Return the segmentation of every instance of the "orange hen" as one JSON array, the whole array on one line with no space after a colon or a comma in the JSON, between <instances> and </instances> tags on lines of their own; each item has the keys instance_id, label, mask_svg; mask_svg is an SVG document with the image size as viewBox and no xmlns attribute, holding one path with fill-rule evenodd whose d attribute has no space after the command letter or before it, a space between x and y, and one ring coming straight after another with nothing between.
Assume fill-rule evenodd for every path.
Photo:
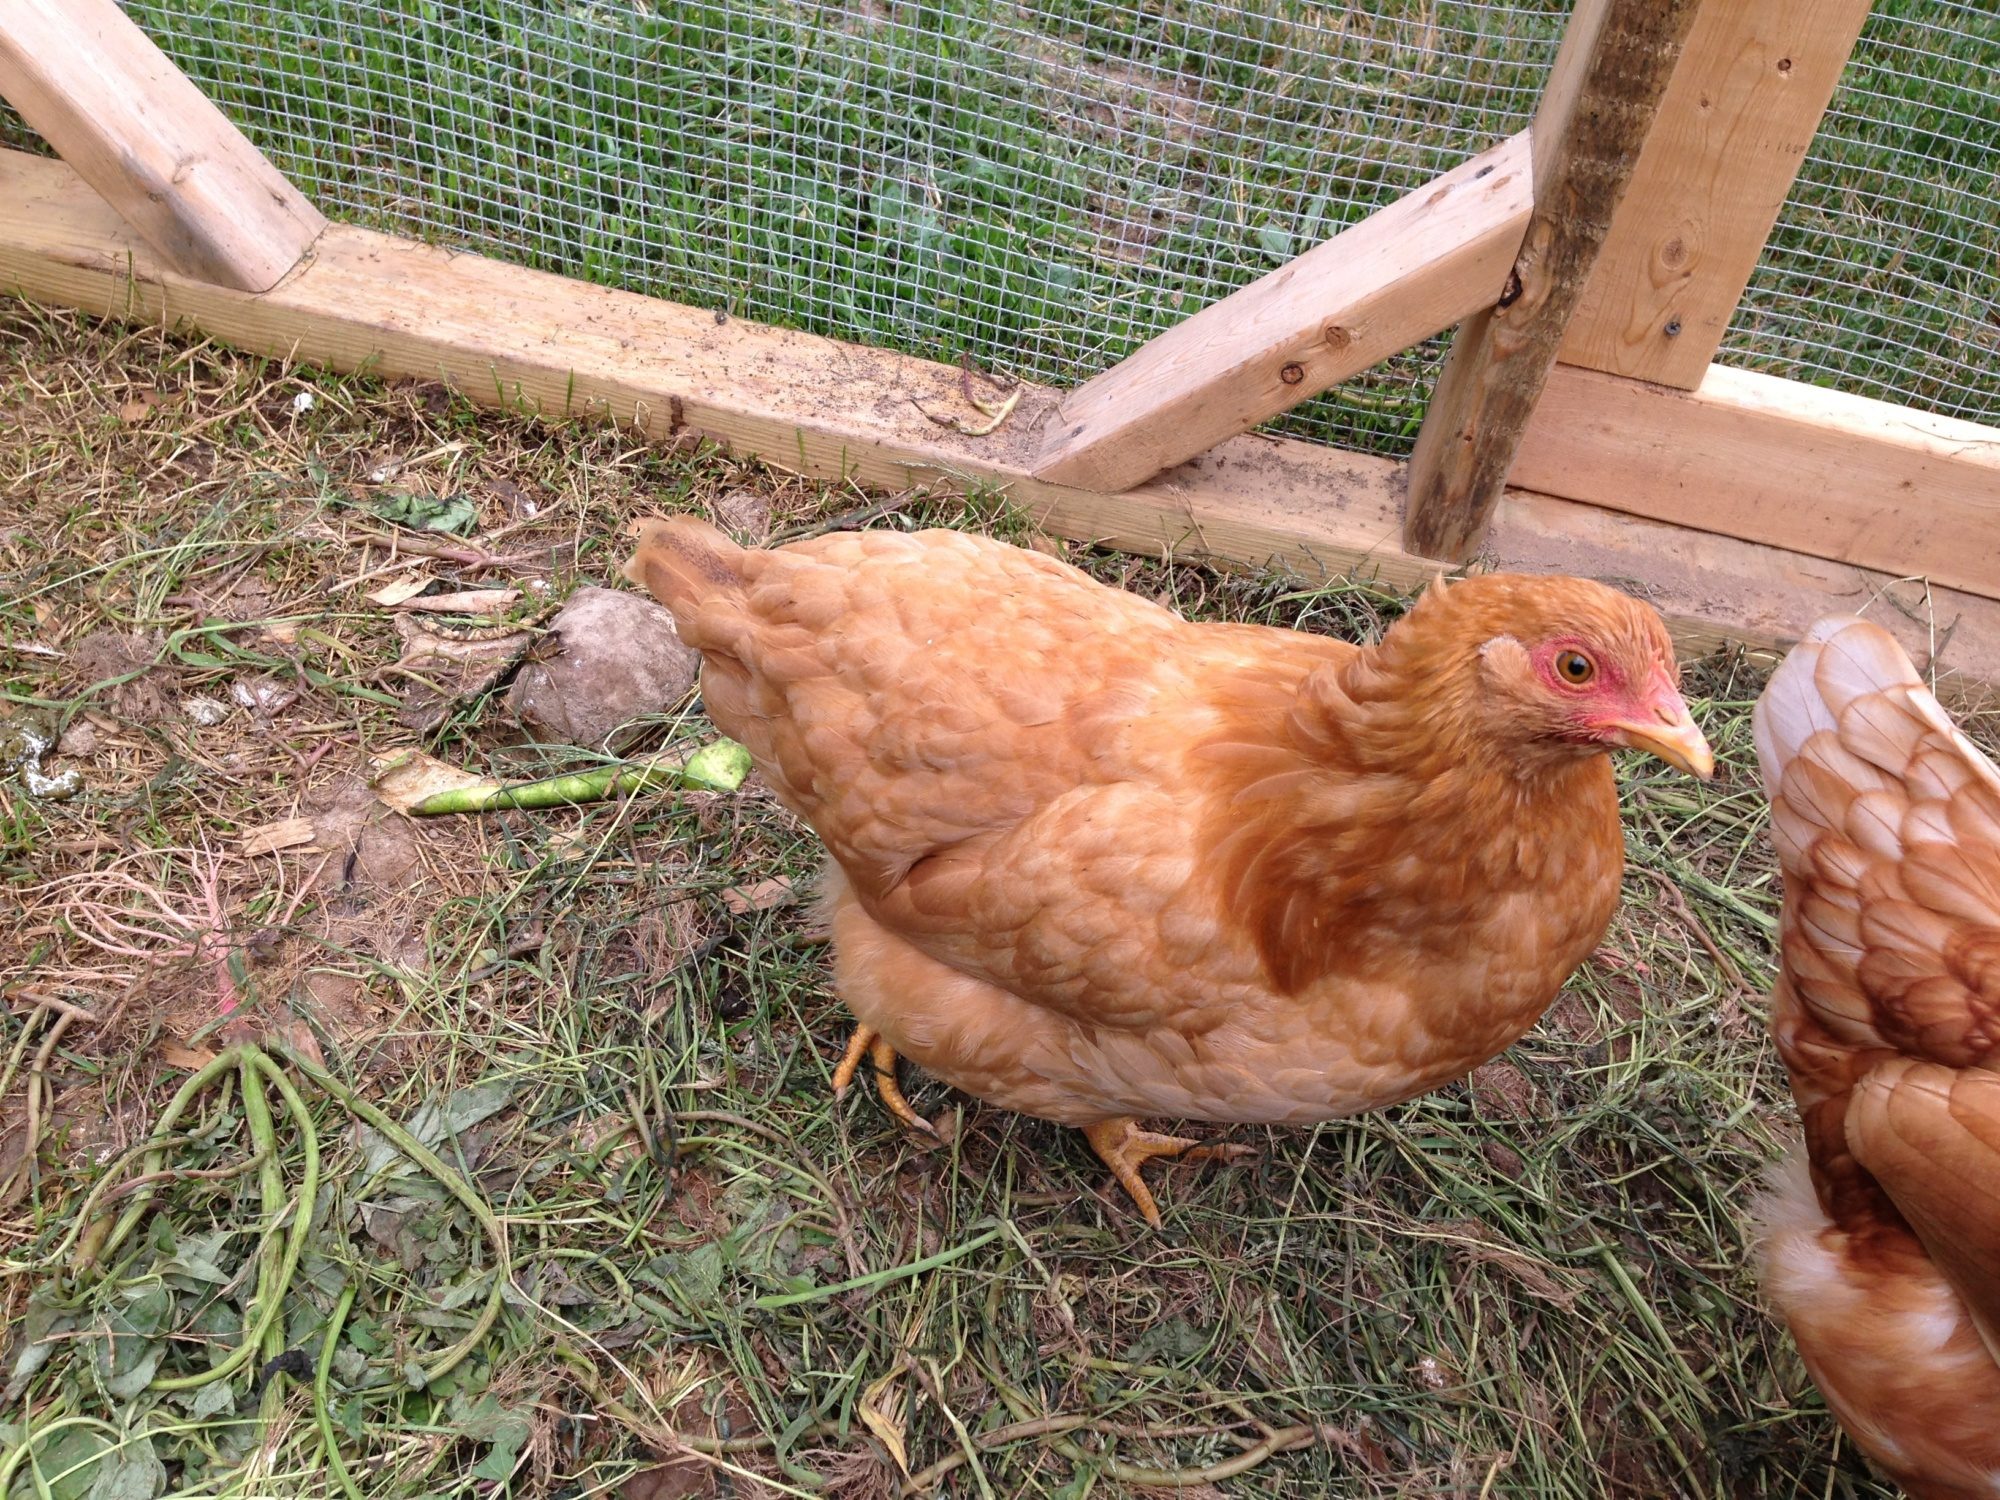
<instances>
[{"instance_id":1,"label":"orange hen","mask_svg":"<svg viewBox=\"0 0 2000 1500\"><path fill-rule=\"evenodd\" d=\"M2000 1498L2000 1063L2000 771L1953 725L1887 632L1856 618L1821 621L1780 667L1754 711L1755 735L1786 889L1772 1026L1803 1119L1805 1160L1788 1163L1761 1208L1763 1285L1791 1327L1809 1370L1844 1427L1877 1464L1921 1500Z\"/></svg>"},{"instance_id":2,"label":"orange hen","mask_svg":"<svg viewBox=\"0 0 2000 1500\"><path fill-rule=\"evenodd\" d=\"M776 795L826 842L836 988L860 1024L835 1084L872 1058L885 1102L908 1124L927 1129L894 1087L898 1054L990 1103L1080 1127L1152 1224L1160 1219L1138 1165L1195 1143L1141 1130L1137 1116L1301 1124L1384 1106L1454 1080L1516 1040L1600 939L1615 906L1623 858L1610 746L1639 745L1705 775L1711 758L1676 689L1672 645L1653 610L1587 581L1486 576L1434 589L1373 648L1250 625L1198 624L1046 556L952 531L837 533L774 550L744 550L703 522L646 522L627 572L671 608L685 640L703 653L703 700L717 725L747 745Z\"/></svg>"}]
</instances>

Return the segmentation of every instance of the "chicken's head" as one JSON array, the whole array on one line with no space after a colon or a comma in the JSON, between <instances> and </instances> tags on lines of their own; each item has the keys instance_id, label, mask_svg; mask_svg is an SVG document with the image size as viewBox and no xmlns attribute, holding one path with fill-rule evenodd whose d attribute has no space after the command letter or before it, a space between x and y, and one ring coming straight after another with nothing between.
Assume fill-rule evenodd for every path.
<instances>
[{"instance_id":1,"label":"chicken's head","mask_svg":"<svg viewBox=\"0 0 2000 1500\"><path fill-rule=\"evenodd\" d=\"M1713 773L1713 755L1678 689L1678 670L1672 642L1657 610L1616 590L1584 579L1491 574L1465 579L1427 597L1406 623L1457 658L1455 674L1440 661L1441 677L1457 677L1467 689L1461 708L1478 718L1487 734L1527 749L1535 745L1587 750L1626 746L1653 754L1680 770L1707 780Z\"/></svg>"}]
</instances>

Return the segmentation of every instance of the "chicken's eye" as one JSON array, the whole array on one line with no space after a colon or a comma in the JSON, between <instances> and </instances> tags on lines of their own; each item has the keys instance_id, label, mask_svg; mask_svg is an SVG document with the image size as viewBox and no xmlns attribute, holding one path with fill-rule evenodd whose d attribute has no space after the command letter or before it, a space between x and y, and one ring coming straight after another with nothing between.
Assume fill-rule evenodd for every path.
<instances>
[{"instance_id":1,"label":"chicken's eye","mask_svg":"<svg viewBox=\"0 0 2000 1500\"><path fill-rule=\"evenodd\" d=\"M1572 685L1583 685L1591 681L1596 674L1595 664L1586 654L1573 650L1567 650L1558 654L1555 659L1556 671L1563 681Z\"/></svg>"}]
</instances>

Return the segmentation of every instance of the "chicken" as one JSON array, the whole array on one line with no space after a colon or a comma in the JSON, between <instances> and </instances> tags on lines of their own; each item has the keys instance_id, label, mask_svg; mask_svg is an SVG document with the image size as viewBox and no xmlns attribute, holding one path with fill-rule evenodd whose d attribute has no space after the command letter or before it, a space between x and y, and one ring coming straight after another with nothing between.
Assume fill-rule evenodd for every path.
<instances>
[{"instance_id":1,"label":"chicken","mask_svg":"<svg viewBox=\"0 0 2000 1500\"><path fill-rule=\"evenodd\" d=\"M1754 711L1755 736L1786 891L1771 1025L1802 1117L1804 1155L1785 1164L1760 1207L1762 1284L1790 1326L1813 1379L1856 1444L1915 1497L2000 1497L2000 1094L2000 771L1955 728L1888 633L1857 618L1823 620L1781 665Z\"/></svg>"},{"instance_id":2,"label":"chicken","mask_svg":"<svg viewBox=\"0 0 2000 1500\"><path fill-rule=\"evenodd\" d=\"M626 574L662 599L703 658L703 700L717 725L746 744L777 797L816 830L826 844L835 987L860 1024L834 1083L871 1061L885 1104L910 1127L928 1129L893 1084L899 1054L981 1100L1080 1128L1152 1225L1161 1218L1138 1167L1152 1156L1236 1154L1140 1128L1140 1116L1260 1123L1316 1122L1398 1102L1461 1076L1523 1034L1606 930L1620 887L1622 843L1610 746L1639 746L1705 776L1713 761L1678 692L1671 642L1654 610L1583 580L1484 576L1433 589L1371 649L1283 629L1193 622L1039 553L950 531L837 533L774 550L745 550L695 518L645 522Z\"/></svg>"}]
</instances>

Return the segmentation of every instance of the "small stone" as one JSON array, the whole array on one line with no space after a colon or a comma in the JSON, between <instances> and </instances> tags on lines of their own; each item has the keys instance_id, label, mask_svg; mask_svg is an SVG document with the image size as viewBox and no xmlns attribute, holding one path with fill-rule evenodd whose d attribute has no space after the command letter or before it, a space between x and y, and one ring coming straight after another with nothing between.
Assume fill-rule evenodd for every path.
<instances>
[{"instance_id":1,"label":"small stone","mask_svg":"<svg viewBox=\"0 0 2000 1500\"><path fill-rule=\"evenodd\" d=\"M549 637L517 674L509 696L509 708L523 724L547 740L590 747L603 747L618 729L642 714L659 712L673 706L693 687L699 668L700 656L680 640L669 611L636 593L592 587L578 591L549 624Z\"/></svg>"},{"instance_id":2,"label":"small stone","mask_svg":"<svg viewBox=\"0 0 2000 1500\"><path fill-rule=\"evenodd\" d=\"M200 727L213 727L221 723L229 716L231 709L227 703L213 698L203 697L190 697L183 701L182 708L189 721Z\"/></svg>"},{"instance_id":3,"label":"small stone","mask_svg":"<svg viewBox=\"0 0 2000 1500\"><path fill-rule=\"evenodd\" d=\"M752 490L739 489L722 496L714 505L715 520L739 542L754 545L767 541L771 531L771 515L769 503L764 496Z\"/></svg>"},{"instance_id":4,"label":"small stone","mask_svg":"<svg viewBox=\"0 0 2000 1500\"><path fill-rule=\"evenodd\" d=\"M298 695L296 690L270 677L262 675L232 682L231 695L239 705L260 717L269 717L283 711L297 701Z\"/></svg>"}]
</instances>

